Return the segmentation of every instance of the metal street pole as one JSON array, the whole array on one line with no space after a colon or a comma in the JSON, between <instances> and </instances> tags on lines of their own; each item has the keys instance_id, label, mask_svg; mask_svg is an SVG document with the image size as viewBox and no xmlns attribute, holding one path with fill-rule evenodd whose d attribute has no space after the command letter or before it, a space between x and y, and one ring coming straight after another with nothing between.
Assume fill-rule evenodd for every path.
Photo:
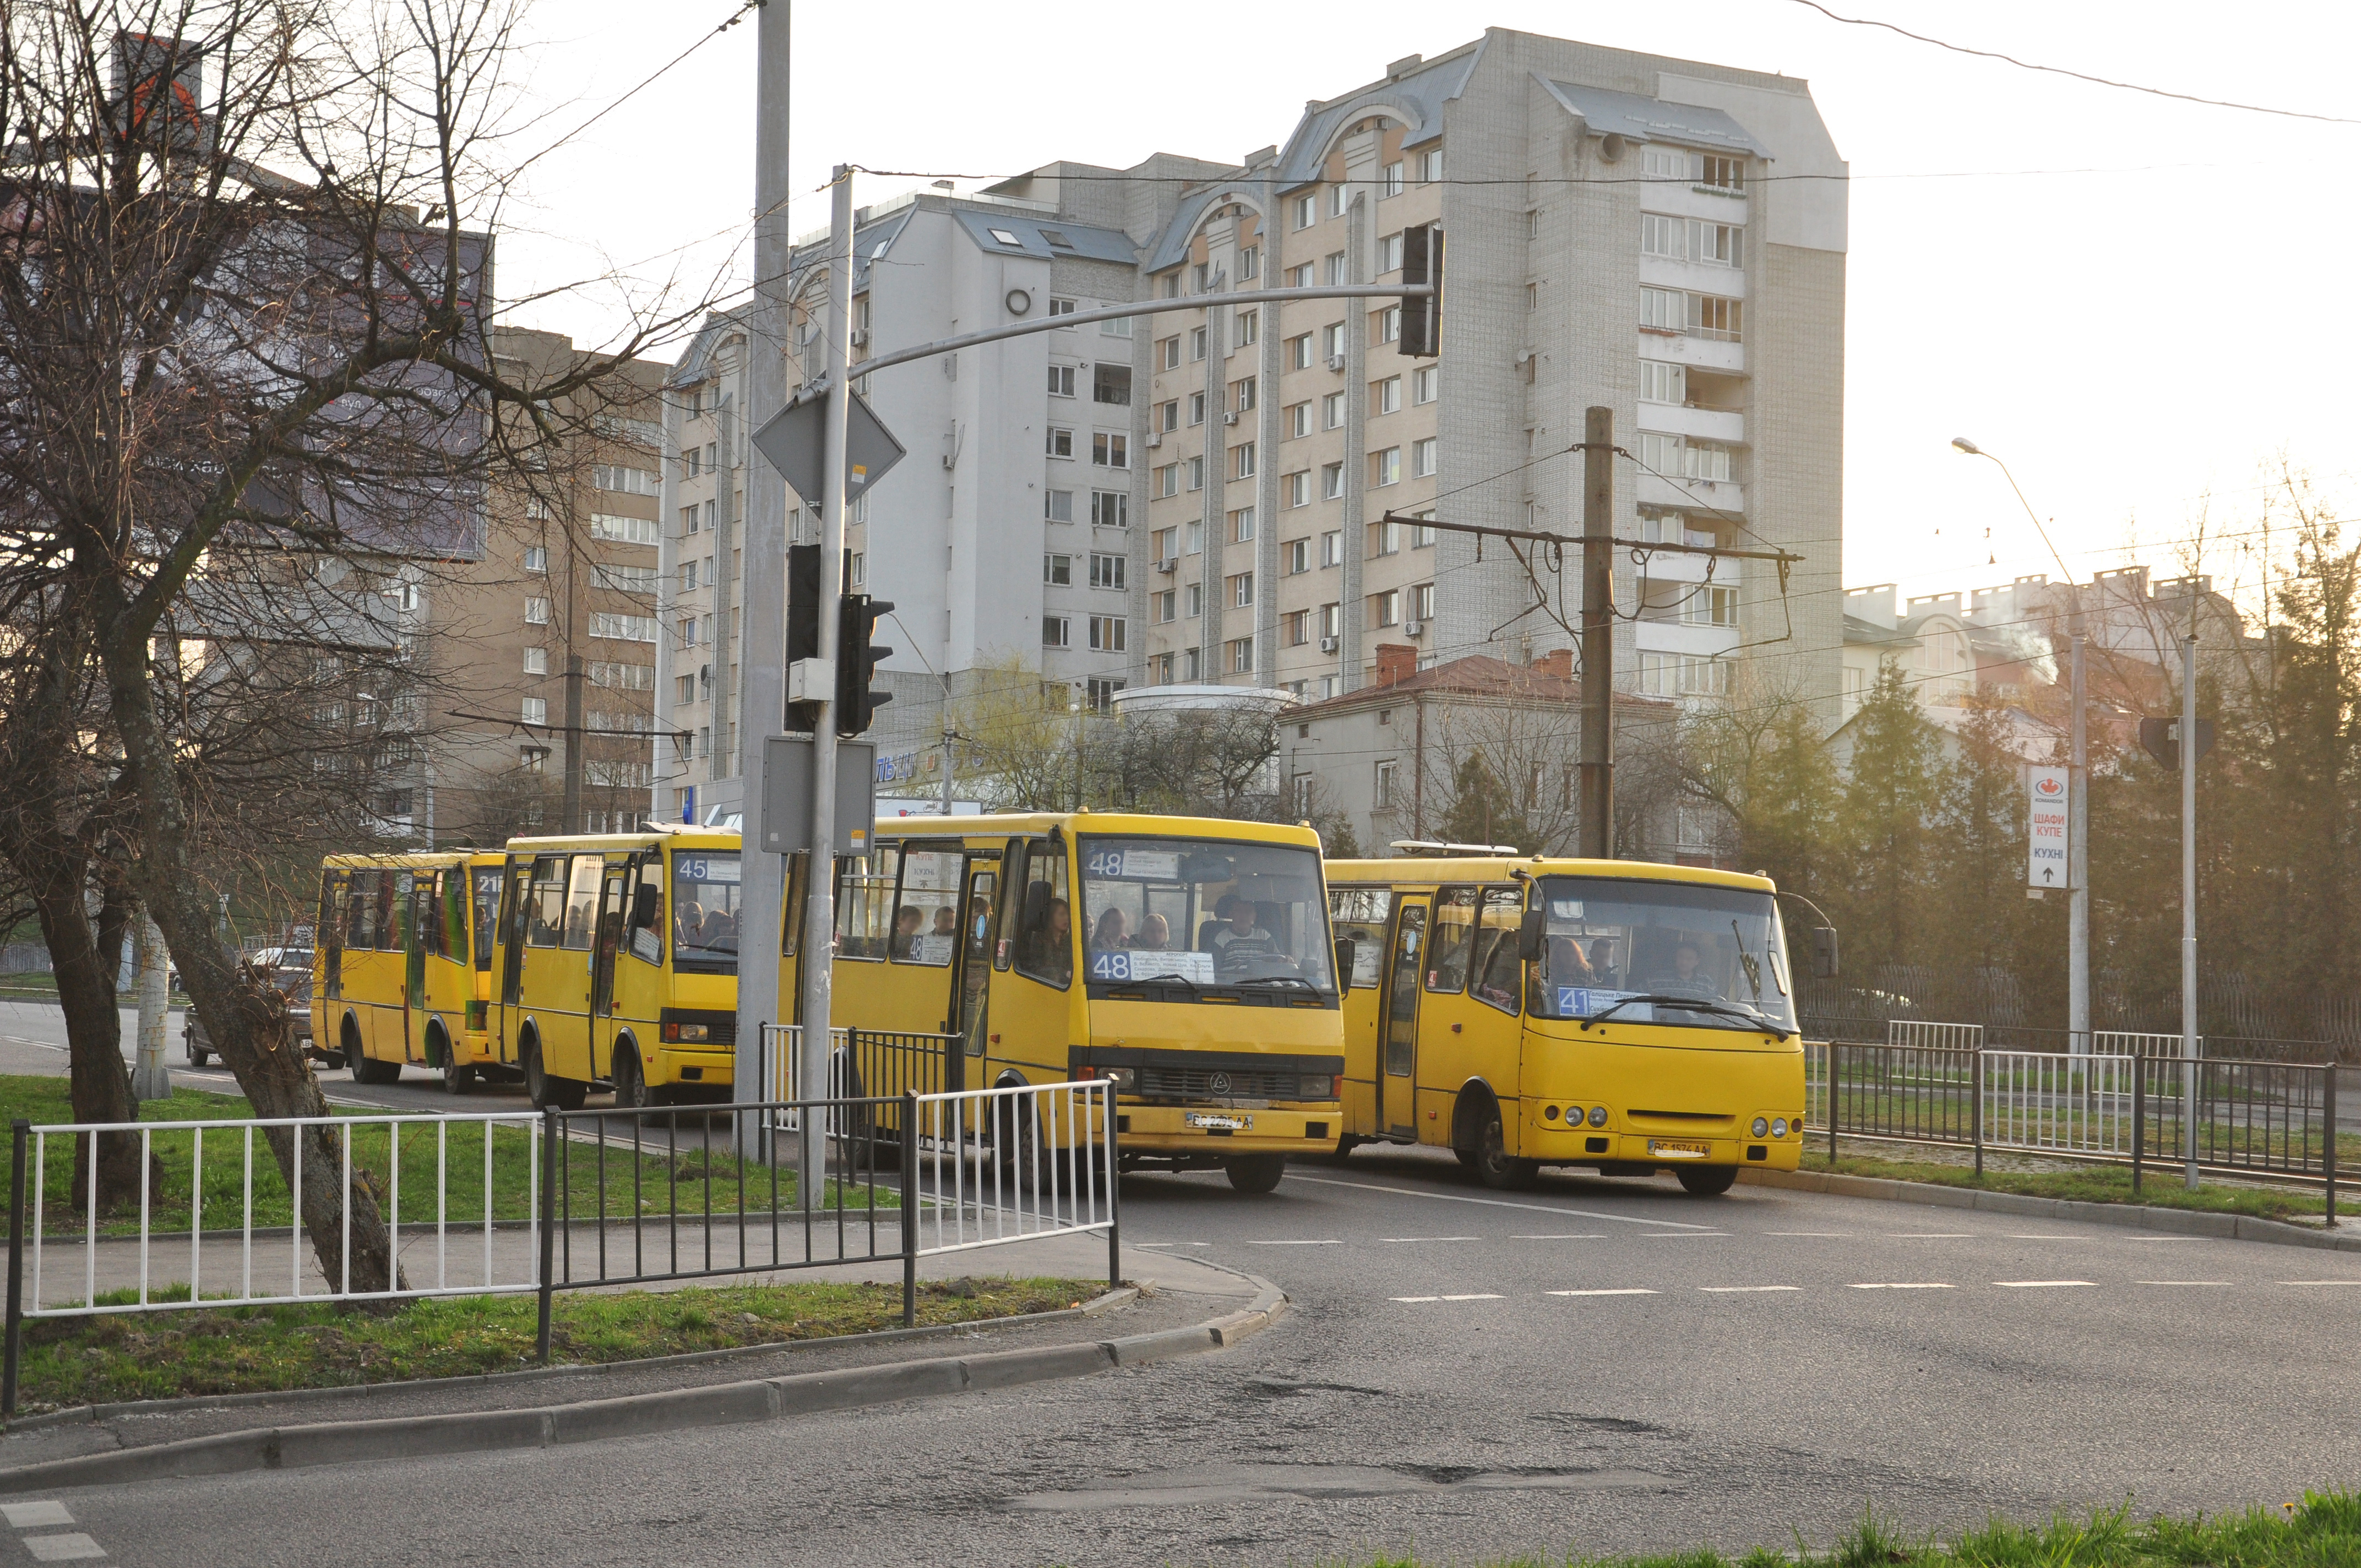
<instances>
[{"instance_id":1,"label":"metal street pole","mask_svg":"<svg viewBox=\"0 0 2361 1568\"><path fill-rule=\"evenodd\" d=\"M853 244L852 169L841 164L833 169L828 292L828 374L821 512L817 657L820 678L809 684L813 721L810 844L802 943L802 1031L799 1056L803 1099L826 1097L830 1039L837 743L833 671L841 651L838 648L847 509L851 494L846 457L850 413ZM824 1177L824 1146L807 1119L799 1145L799 1192L816 1194Z\"/></svg>"},{"instance_id":2,"label":"metal street pole","mask_svg":"<svg viewBox=\"0 0 2361 1568\"><path fill-rule=\"evenodd\" d=\"M2199 1064L2195 820L2198 737L2195 668L2196 636L2192 630L2182 641L2183 691L2179 754L2181 766L2182 863L2182 926L2181 956L2185 1185L2192 1190L2199 1187L2197 1120Z\"/></svg>"},{"instance_id":3,"label":"metal street pole","mask_svg":"<svg viewBox=\"0 0 2361 1568\"><path fill-rule=\"evenodd\" d=\"M755 962L755 956L780 954L785 861L755 848L764 842L762 781L764 741L785 723L784 652L787 507L784 478L767 462L746 465L739 637L741 691L736 712L741 803L740 947L732 1098L748 1101L771 1076L763 1053L763 1025L790 1021L793 1009L782 1006L776 962ZM793 249L788 202L790 4L775 0L759 12L755 166L754 316L748 335L746 430L758 430L785 405L786 396L787 279ZM715 650L718 677L726 675L729 625L717 617ZM751 1125L736 1128L741 1151L751 1148ZM774 1098L785 1098L786 1085L771 1085ZM717 554L717 566L727 574L728 555Z\"/></svg>"},{"instance_id":4,"label":"metal street pole","mask_svg":"<svg viewBox=\"0 0 2361 1568\"><path fill-rule=\"evenodd\" d=\"M2070 774L2069 870L2070 890L2070 1053L2086 1055L2092 1050L2090 986L2090 892L2088 868L2089 782L2087 743L2085 667L2086 638L2081 630L2077 596L2074 630L2071 640L2071 763Z\"/></svg>"},{"instance_id":5,"label":"metal street pole","mask_svg":"<svg viewBox=\"0 0 2361 1568\"><path fill-rule=\"evenodd\" d=\"M1587 859L1612 859L1613 779L1612 637L1613 410L1595 405L1587 411L1585 435L1581 634L1581 685L1583 710L1581 728L1579 830L1581 854Z\"/></svg>"}]
</instances>

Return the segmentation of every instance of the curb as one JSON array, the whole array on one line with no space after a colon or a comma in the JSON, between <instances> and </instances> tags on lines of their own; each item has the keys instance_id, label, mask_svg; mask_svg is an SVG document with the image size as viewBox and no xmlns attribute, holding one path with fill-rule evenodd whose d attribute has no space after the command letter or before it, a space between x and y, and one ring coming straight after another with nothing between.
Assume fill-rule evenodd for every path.
<instances>
[{"instance_id":1,"label":"curb","mask_svg":"<svg viewBox=\"0 0 2361 1568\"><path fill-rule=\"evenodd\" d=\"M620 1437L781 1419L917 1398L1015 1387L1229 1348L1270 1327L1286 1311L1287 1296L1267 1279L1249 1275L1258 1292L1249 1307L1192 1327L1103 1341L890 1364L570 1403L522 1410L500 1410L269 1427L0 1469L0 1496L47 1489L495 1450L549 1447Z\"/></svg>"},{"instance_id":2,"label":"curb","mask_svg":"<svg viewBox=\"0 0 2361 1568\"><path fill-rule=\"evenodd\" d=\"M1741 1181L1772 1188L2023 1215L2070 1219L2115 1226L2346 1252L2361 1252L2361 1231L2318 1232L2284 1223L2244 1215L2059 1199L1836 1173L1747 1169L1741 1172Z\"/></svg>"},{"instance_id":3,"label":"curb","mask_svg":"<svg viewBox=\"0 0 2361 1568\"><path fill-rule=\"evenodd\" d=\"M846 1345L995 1331L1005 1328L1101 1314L1129 1303L1141 1293L1136 1285L1104 1292L1075 1308L1005 1317L729 1347L605 1363L527 1367L511 1371L316 1387L192 1396L178 1398L109 1402L62 1409L0 1422L0 1436L82 1422L95 1423L122 1417L167 1415L204 1409L226 1409L247 1405L336 1402L386 1393L538 1382L774 1354L790 1354Z\"/></svg>"}]
</instances>

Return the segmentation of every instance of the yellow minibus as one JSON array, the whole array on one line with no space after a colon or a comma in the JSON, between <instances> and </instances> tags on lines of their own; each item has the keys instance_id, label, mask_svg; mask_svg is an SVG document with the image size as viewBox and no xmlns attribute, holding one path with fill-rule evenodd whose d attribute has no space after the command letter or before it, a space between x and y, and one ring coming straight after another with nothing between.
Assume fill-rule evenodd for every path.
<instances>
[{"instance_id":1,"label":"yellow minibus","mask_svg":"<svg viewBox=\"0 0 2361 1568\"><path fill-rule=\"evenodd\" d=\"M940 1088L956 1091L1099 1078L1116 1084L1118 1151L1122 1168L1222 1168L1239 1190L1266 1193L1279 1182L1289 1155L1333 1149L1341 1126L1337 1083L1344 1068L1340 1002L1317 836L1308 828L1227 820L1089 812L882 819L867 855L839 859L831 1013L840 1026L935 1036L947 1042ZM795 920L788 921L781 997L800 996ZM899 1093L902 1083L846 1085L851 1093ZM799 906L801 858L790 872L790 909Z\"/></svg>"},{"instance_id":2,"label":"yellow minibus","mask_svg":"<svg viewBox=\"0 0 2361 1568\"><path fill-rule=\"evenodd\" d=\"M486 1035L493 917L500 886L502 857L495 852L330 856L324 860L314 953L313 1053L336 1058L360 1083L393 1083L408 1063L437 1070L454 1093L467 1089L489 1054Z\"/></svg>"},{"instance_id":3,"label":"yellow minibus","mask_svg":"<svg viewBox=\"0 0 2361 1568\"><path fill-rule=\"evenodd\" d=\"M566 838L522 838L510 840L491 958L497 982L489 1031L491 1059L522 1073L533 1104L577 1109L594 1083L612 1086L619 1106L727 1101L732 1080L741 875L737 832L681 829Z\"/></svg>"},{"instance_id":4,"label":"yellow minibus","mask_svg":"<svg viewBox=\"0 0 2361 1568\"><path fill-rule=\"evenodd\" d=\"M1590 1167L1613 1177L1673 1170L1690 1193L1723 1193L1746 1164L1794 1170L1800 1157L1806 1074L1785 944L1773 884L1762 877L1671 864L1480 855L1454 859L1413 853L1389 859L1327 862L1334 925L1357 959L1345 1008L1346 1069L1340 1154L1365 1141L1447 1146L1489 1187L1527 1186L1543 1165Z\"/></svg>"}]
</instances>

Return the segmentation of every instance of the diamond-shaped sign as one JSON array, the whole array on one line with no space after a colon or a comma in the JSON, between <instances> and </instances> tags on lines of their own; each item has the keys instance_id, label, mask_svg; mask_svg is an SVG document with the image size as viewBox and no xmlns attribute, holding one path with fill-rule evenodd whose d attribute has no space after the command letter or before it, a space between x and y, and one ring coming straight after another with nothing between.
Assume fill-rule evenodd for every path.
<instances>
[{"instance_id":1,"label":"diamond-shaped sign","mask_svg":"<svg viewBox=\"0 0 2361 1568\"><path fill-rule=\"evenodd\" d=\"M825 445L829 389L825 387L797 396L752 436L752 443L806 504L819 504L826 483ZM850 407L847 439L847 498L856 499L869 490L906 452L856 392Z\"/></svg>"}]
</instances>

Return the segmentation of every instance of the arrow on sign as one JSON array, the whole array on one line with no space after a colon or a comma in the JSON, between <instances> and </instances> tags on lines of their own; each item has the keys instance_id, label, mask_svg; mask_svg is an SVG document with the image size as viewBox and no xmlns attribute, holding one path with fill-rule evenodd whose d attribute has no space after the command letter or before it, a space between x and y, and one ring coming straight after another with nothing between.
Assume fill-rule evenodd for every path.
<instances>
[{"instance_id":1,"label":"arrow on sign","mask_svg":"<svg viewBox=\"0 0 2361 1568\"><path fill-rule=\"evenodd\" d=\"M2051 868L2044 867L2042 872L2042 881L2045 885L2052 883L2054 880L2054 872Z\"/></svg>"}]
</instances>

